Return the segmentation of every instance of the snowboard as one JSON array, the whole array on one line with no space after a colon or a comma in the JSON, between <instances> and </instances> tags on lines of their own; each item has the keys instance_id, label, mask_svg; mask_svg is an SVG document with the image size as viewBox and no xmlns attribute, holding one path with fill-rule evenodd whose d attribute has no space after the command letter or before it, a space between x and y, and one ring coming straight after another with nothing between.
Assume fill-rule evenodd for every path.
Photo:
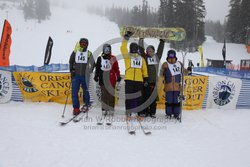
<instances>
[{"instance_id":1,"label":"snowboard","mask_svg":"<svg viewBox=\"0 0 250 167\"><path fill-rule=\"evenodd\" d=\"M137 38L153 38L164 39L170 41L181 41L185 39L186 35L186 31L182 28L156 28L148 27L130 26L124 26L120 28L120 32L121 36L124 36L127 31L129 31L133 33L132 37Z\"/></svg>"}]
</instances>

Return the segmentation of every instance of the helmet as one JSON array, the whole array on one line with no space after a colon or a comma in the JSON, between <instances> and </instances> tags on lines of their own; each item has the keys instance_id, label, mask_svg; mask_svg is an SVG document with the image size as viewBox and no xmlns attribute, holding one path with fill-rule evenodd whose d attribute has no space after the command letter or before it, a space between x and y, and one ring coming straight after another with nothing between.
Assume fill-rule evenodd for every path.
<instances>
[{"instance_id":1,"label":"helmet","mask_svg":"<svg viewBox=\"0 0 250 167\"><path fill-rule=\"evenodd\" d=\"M130 53L138 53L138 50L139 48L137 43L134 42L130 44Z\"/></svg>"},{"instance_id":2,"label":"helmet","mask_svg":"<svg viewBox=\"0 0 250 167\"><path fill-rule=\"evenodd\" d=\"M89 43L87 38L81 38L79 42L80 45L83 49L83 47L87 47Z\"/></svg>"},{"instance_id":3,"label":"helmet","mask_svg":"<svg viewBox=\"0 0 250 167\"><path fill-rule=\"evenodd\" d=\"M110 54L111 54L111 45L109 44L104 44L103 47L103 53L107 55Z\"/></svg>"}]
</instances>

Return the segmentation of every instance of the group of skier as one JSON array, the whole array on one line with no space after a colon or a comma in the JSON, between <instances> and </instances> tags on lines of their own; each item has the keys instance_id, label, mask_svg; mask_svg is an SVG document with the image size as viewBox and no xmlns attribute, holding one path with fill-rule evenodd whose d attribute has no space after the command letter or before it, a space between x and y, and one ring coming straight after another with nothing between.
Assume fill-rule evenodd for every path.
<instances>
[{"instance_id":1,"label":"group of skier","mask_svg":"<svg viewBox=\"0 0 250 167\"><path fill-rule=\"evenodd\" d=\"M144 39L140 38L138 43L134 42L131 43L127 49L129 40L132 35L132 32L126 32L122 41L120 49L125 63L125 75L124 79L125 83L125 101L126 115L128 120L131 119L131 115L137 113L139 119L141 120L149 116L155 118L157 104L156 102L158 97L157 82L159 65L163 53L165 41L161 38L156 53L154 46L150 45L145 48L144 43ZM114 115L115 99L115 88L118 81L118 84L121 80L119 67L116 56L112 55L112 49L110 44L104 44L103 47L102 53L95 62L92 54L88 49L88 41L86 38L82 38L77 43L69 59L72 87L73 115L77 115L83 111L85 112L89 110L90 104L90 97L88 89L88 82L91 74L95 68L94 79L100 85L101 91L101 102L102 114L107 115ZM164 87L166 102L165 112L167 117L170 118L180 119L181 107L180 97L181 93L181 81L182 73L186 73L192 69L184 69L183 64L177 60L176 53L174 50L169 50L167 54L166 60L160 68L160 74L164 79ZM81 109L80 106L78 94L81 85L83 92L83 98L84 104Z\"/></svg>"}]
</instances>

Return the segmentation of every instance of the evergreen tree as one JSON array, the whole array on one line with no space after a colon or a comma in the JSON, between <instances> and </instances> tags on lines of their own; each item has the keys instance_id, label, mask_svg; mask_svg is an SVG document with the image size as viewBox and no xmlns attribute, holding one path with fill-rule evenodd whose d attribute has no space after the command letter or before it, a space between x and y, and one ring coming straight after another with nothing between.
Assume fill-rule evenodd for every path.
<instances>
[{"instance_id":1,"label":"evergreen tree","mask_svg":"<svg viewBox=\"0 0 250 167\"><path fill-rule=\"evenodd\" d=\"M35 17L35 1L33 0L26 0L23 4L23 8L24 18L25 20L30 19L36 18Z\"/></svg>"},{"instance_id":2,"label":"evergreen tree","mask_svg":"<svg viewBox=\"0 0 250 167\"><path fill-rule=\"evenodd\" d=\"M250 40L250 9L249 11L250 7L250 1L248 0L242 0L241 7L241 25L240 38L241 36L240 41L242 43L249 44Z\"/></svg>"},{"instance_id":3,"label":"evergreen tree","mask_svg":"<svg viewBox=\"0 0 250 167\"><path fill-rule=\"evenodd\" d=\"M48 0L36 0L35 7L36 15L39 22L41 22L41 20L45 20L49 18L51 15L50 9L50 5Z\"/></svg>"},{"instance_id":4,"label":"evergreen tree","mask_svg":"<svg viewBox=\"0 0 250 167\"><path fill-rule=\"evenodd\" d=\"M241 17L241 11L240 13L241 7L241 0L230 0L230 6L231 8L229 12L227 25L226 29L227 35L229 39L231 42L240 43L240 33L239 33L242 26Z\"/></svg>"}]
</instances>

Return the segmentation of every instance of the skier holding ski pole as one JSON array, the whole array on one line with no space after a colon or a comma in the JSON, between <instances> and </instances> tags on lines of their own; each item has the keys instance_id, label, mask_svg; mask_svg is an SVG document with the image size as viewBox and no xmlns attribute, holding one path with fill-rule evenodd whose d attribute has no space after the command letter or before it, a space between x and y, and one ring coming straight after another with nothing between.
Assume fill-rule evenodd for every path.
<instances>
[{"instance_id":1,"label":"skier holding ski pole","mask_svg":"<svg viewBox=\"0 0 250 167\"><path fill-rule=\"evenodd\" d=\"M173 117L178 120L180 120L181 105L181 101L184 100L184 97L180 95L182 95L181 91L183 91L181 85L181 77L187 74L191 71L191 68L185 69L184 68L183 64L179 61L177 61L176 53L175 50L169 50L167 54L166 62L164 62L161 68L161 74L164 78L164 83L165 99L166 100L165 105L165 109L166 117L170 119Z\"/></svg>"},{"instance_id":2,"label":"skier holding ski pole","mask_svg":"<svg viewBox=\"0 0 250 167\"><path fill-rule=\"evenodd\" d=\"M79 97L78 95L80 87L81 86L83 90L83 100L84 106L80 109L83 111L88 111L88 110L90 106L90 97L88 89L90 73L92 73L95 63L92 53L87 49L89 44L88 39L86 38L81 38L79 42L77 42L75 47L70 57L69 61L72 84L72 93L73 111L73 115L77 115L81 112L79 108L80 108Z\"/></svg>"}]
</instances>

